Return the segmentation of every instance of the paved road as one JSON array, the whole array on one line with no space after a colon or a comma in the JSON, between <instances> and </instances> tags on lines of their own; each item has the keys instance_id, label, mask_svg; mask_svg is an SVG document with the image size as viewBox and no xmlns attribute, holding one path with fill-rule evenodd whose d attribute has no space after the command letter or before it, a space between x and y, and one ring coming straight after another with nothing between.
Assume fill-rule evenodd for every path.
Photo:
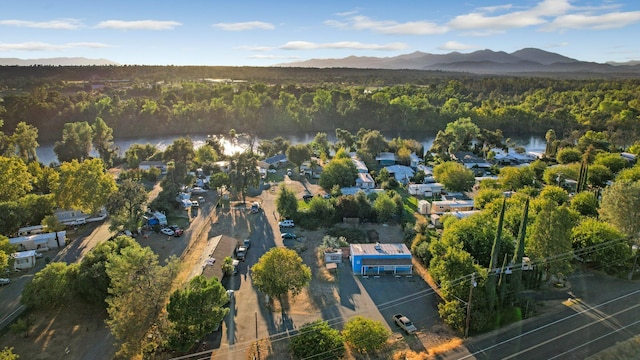
<instances>
[{"instance_id":1,"label":"paved road","mask_svg":"<svg viewBox=\"0 0 640 360\"><path fill-rule=\"evenodd\" d=\"M563 308L558 311L513 325L499 331L473 338L466 342L466 348L448 354L443 358L454 359L583 359L640 333L640 283L627 281L589 273L578 272L573 275L571 290L564 293L567 299Z\"/></svg>"}]
</instances>

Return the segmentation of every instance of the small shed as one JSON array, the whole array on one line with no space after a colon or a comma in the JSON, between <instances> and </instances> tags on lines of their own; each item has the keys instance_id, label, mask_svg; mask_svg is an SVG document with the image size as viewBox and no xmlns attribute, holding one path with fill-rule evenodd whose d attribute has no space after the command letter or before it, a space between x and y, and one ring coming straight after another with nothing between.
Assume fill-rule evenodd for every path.
<instances>
[{"instance_id":1,"label":"small shed","mask_svg":"<svg viewBox=\"0 0 640 360\"><path fill-rule=\"evenodd\" d=\"M350 257L352 268L354 275L363 275L387 273L398 274L412 274L412 255L406 245L402 244L385 244L378 243L374 244L350 244Z\"/></svg>"},{"instance_id":2,"label":"small shed","mask_svg":"<svg viewBox=\"0 0 640 360\"><path fill-rule=\"evenodd\" d=\"M25 251L17 252L12 255L14 259L14 270L20 270L30 269L35 267L36 261L36 251L34 250Z\"/></svg>"}]
</instances>

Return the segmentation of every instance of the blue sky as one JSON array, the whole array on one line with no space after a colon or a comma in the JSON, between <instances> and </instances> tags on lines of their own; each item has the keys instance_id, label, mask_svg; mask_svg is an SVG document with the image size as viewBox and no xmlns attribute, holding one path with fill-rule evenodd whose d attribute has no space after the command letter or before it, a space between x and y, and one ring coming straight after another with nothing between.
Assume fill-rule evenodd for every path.
<instances>
[{"instance_id":1,"label":"blue sky","mask_svg":"<svg viewBox=\"0 0 640 360\"><path fill-rule=\"evenodd\" d=\"M28 58L71 57L104 58L123 64L265 66L314 58L342 58L350 55L388 57L419 51L432 53L465 52L486 49L511 52L527 47L536 47L581 60L598 62L640 60L640 0L496 0L438 1L434 0L300 1L185 0L181 1L151 0L111 0L107 1L65 0L22 0L5 3L0 14L0 58Z\"/></svg>"}]
</instances>

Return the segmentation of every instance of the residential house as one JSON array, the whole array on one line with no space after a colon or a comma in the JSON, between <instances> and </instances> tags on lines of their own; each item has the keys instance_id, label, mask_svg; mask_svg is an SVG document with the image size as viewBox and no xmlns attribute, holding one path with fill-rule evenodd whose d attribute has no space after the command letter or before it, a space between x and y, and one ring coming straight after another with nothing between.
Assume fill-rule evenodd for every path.
<instances>
[{"instance_id":1,"label":"residential house","mask_svg":"<svg viewBox=\"0 0 640 360\"><path fill-rule=\"evenodd\" d=\"M431 214L436 214L441 215L447 212L460 211L469 211L474 209L474 200L457 200L451 200L433 201L431 204Z\"/></svg>"},{"instance_id":2,"label":"residential house","mask_svg":"<svg viewBox=\"0 0 640 360\"><path fill-rule=\"evenodd\" d=\"M404 243L394 244L385 244L377 243L375 244L350 244L350 257L352 268L354 275L375 275L383 273L402 274L412 274L412 254Z\"/></svg>"},{"instance_id":3,"label":"residential house","mask_svg":"<svg viewBox=\"0 0 640 360\"><path fill-rule=\"evenodd\" d=\"M367 173L370 171L369 170L365 163L361 160L357 158L353 157L351 157L351 159L355 166L359 174L360 173Z\"/></svg>"},{"instance_id":4,"label":"residential house","mask_svg":"<svg viewBox=\"0 0 640 360\"><path fill-rule=\"evenodd\" d=\"M390 166L396 164L396 157L394 153L388 152L382 152L377 155L375 161L382 167Z\"/></svg>"},{"instance_id":5,"label":"residential house","mask_svg":"<svg viewBox=\"0 0 640 360\"><path fill-rule=\"evenodd\" d=\"M411 178L414 176L415 172L412 168L407 166L401 165L393 165L384 167L387 169L391 176L394 176L396 180L400 183L405 185L409 183Z\"/></svg>"},{"instance_id":6,"label":"residential house","mask_svg":"<svg viewBox=\"0 0 640 360\"><path fill-rule=\"evenodd\" d=\"M356 183L356 187L363 189L374 189L375 187L375 182L372 177L369 173L358 173L358 176L355 181Z\"/></svg>"},{"instance_id":7,"label":"residential house","mask_svg":"<svg viewBox=\"0 0 640 360\"><path fill-rule=\"evenodd\" d=\"M491 164L484 160L478 157L474 154L470 152L456 152L450 155L452 159L461 163L467 168L473 171L476 176L481 176L491 169Z\"/></svg>"},{"instance_id":8,"label":"residential house","mask_svg":"<svg viewBox=\"0 0 640 360\"><path fill-rule=\"evenodd\" d=\"M268 169L272 167L277 168L279 168L286 165L288 161L286 157L286 154L279 154L265 159L258 162L258 167Z\"/></svg>"}]
</instances>

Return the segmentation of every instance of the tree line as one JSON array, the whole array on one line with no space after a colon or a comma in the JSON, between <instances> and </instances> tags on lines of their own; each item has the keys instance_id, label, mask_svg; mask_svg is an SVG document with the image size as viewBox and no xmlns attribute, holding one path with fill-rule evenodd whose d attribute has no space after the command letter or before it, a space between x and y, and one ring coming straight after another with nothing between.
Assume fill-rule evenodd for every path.
<instances>
[{"instance_id":1,"label":"tree line","mask_svg":"<svg viewBox=\"0 0 640 360\"><path fill-rule=\"evenodd\" d=\"M636 79L580 80L513 77L453 76L418 73L416 80L397 85L383 76L380 84L375 83L376 71L367 71L373 81L337 82L330 77L325 81L289 83L286 76L282 80L268 79L226 83L209 83L193 77L169 76L174 69L168 68L164 78L161 71L144 79L133 78L122 82L98 81L100 87L91 89L91 82L50 81L3 94L0 106L0 118L4 119L6 130L13 131L21 121L39 128L42 140L59 140L66 124L72 122L92 122L99 117L120 137L199 133L226 134L232 129L266 138L278 135L327 131L339 128L355 131L361 128L374 128L384 132L415 131L434 134L456 119L469 117L479 127L492 131L500 129L506 134L541 135L551 128L562 138L570 137L574 131L607 131L617 146L624 147L638 137L640 106L640 83ZM240 71L225 70L211 75L226 78L246 79ZM121 76L119 68L109 75ZM99 74L106 69L95 69ZM290 70L294 74L300 70Z\"/></svg>"}]
</instances>

